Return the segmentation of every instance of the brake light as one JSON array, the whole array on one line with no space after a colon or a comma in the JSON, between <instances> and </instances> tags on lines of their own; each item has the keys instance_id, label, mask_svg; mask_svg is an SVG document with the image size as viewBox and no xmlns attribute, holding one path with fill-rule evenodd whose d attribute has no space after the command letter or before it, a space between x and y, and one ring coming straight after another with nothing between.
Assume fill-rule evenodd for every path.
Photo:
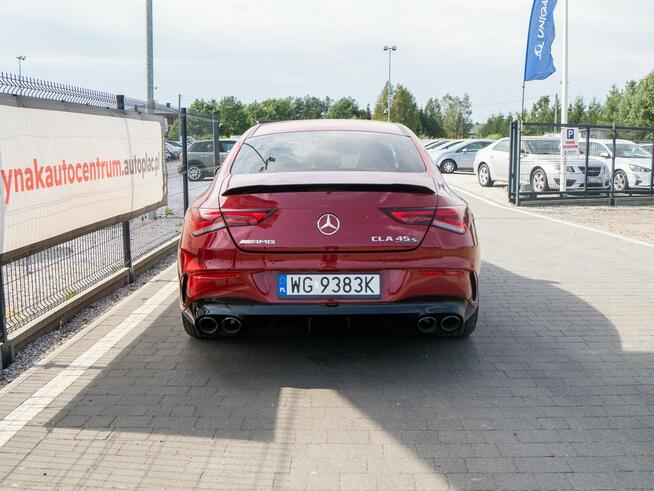
<instances>
[{"instance_id":1,"label":"brake light","mask_svg":"<svg viewBox=\"0 0 654 491\"><path fill-rule=\"evenodd\" d=\"M459 234L464 234L468 227L468 221L469 223L467 208L464 206L449 206L447 207L439 207L437 210L432 223L432 226L453 232Z\"/></svg>"},{"instance_id":2,"label":"brake light","mask_svg":"<svg viewBox=\"0 0 654 491\"><path fill-rule=\"evenodd\" d=\"M191 234L196 237L228 227L249 226L255 225L262 221L271 215L276 210L222 210L215 209L199 208L193 208L190 210Z\"/></svg>"},{"instance_id":3,"label":"brake light","mask_svg":"<svg viewBox=\"0 0 654 491\"><path fill-rule=\"evenodd\" d=\"M403 209L383 209L382 211L395 220L401 223L412 225L429 225L433 220L435 208L422 208L418 209L414 208L405 208Z\"/></svg>"}]
</instances>

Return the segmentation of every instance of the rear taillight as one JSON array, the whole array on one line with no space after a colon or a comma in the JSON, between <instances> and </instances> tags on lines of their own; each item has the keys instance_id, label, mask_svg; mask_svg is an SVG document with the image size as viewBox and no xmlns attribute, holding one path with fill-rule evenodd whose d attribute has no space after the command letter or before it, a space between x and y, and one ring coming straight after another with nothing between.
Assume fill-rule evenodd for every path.
<instances>
[{"instance_id":1,"label":"rear taillight","mask_svg":"<svg viewBox=\"0 0 654 491\"><path fill-rule=\"evenodd\" d=\"M228 227L249 226L255 225L262 221L272 214L276 210L224 210L201 208L193 208L189 210L190 216L190 231L193 236L199 236Z\"/></svg>"},{"instance_id":2,"label":"rear taillight","mask_svg":"<svg viewBox=\"0 0 654 491\"><path fill-rule=\"evenodd\" d=\"M464 234L468 228L469 219L467 209L465 206L449 206L445 207L439 207L437 210L432 223L432 226L453 232L459 234Z\"/></svg>"},{"instance_id":3,"label":"rear taillight","mask_svg":"<svg viewBox=\"0 0 654 491\"><path fill-rule=\"evenodd\" d=\"M435 208L403 208L401 209L383 209L382 211L395 220L401 223L412 225L429 225L433 220Z\"/></svg>"}]
</instances>

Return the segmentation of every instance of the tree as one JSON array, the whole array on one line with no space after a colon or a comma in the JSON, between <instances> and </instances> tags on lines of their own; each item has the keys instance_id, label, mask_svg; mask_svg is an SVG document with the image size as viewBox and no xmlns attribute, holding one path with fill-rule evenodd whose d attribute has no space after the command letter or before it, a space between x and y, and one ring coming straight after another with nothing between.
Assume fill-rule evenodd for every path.
<instances>
[{"instance_id":1,"label":"tree","mask_svg":"<svg viewBox=\"0 0 654 491\"><path fill-rule=\"evenodd\" d=\"M248 104L246 110L252 120L261 122L264 121L277 121L294 119L294 110L293 99L289 97L290 98L273 98L264 100L260 102L255 101L255 102Z\"/></svg>"},{"instance_id":2,"label":"tree","mask_svg":"<svg viewBox=\"0 0 654 491\"><path fill-rule=\"evenodd\" d=\"M298 97L294 98L293 102L294 110L293 108L294 119L319 119L325 116L329 109L333 101L328 97L323 100L317 97L307 95L302 98Z\"/></svg>"},{"instance_id":3,"label":"tree","mask_svg":"<svg viewBox=\"0 0 654 491\"><path fill-rule=\"evenodd\" d=\"M429 98L424 107L419 110L420 126L419 130L421 134L431 138L435 138L444 136L443 121L440 104L438 100L433 98Z\"/></svg>"},{"instance_id":4,"label":"tree","mask_svg":"<svg viewBox=\"0 0 654 491\"><path fill-rule=\"evenodd\" d=\"M391 112L391 120L403 124L415 132L418 132L419 122L418 107L414 97L411 92L399 83L396 87L392 101Z\"/></svg>"},{"instance_id":5,"label":"tree","mask_svg":"<svg viewBox=\"0 0 654 491\"><path fill-rule=\"evenodd\" d=\"M584 100L582 96L577 96L574 101L569 107L568 116L568 123L574 125L579 125L585 121L586 117L586 108Z\"/></svg>"},{"instance_id":6,"label":"tree","mask_svg":"<svg viewBox=\"0 0 654 491\"><path fill-rule=\"evenodd\" d=\"M372 115L372 119L377 120L387 120L388 98L389 89L390 87L387 81L377 99Z\"/></svg>"},{"instance_id":7,"label":"tree","mask_svg":"<svg viewBox=\"0 0 654 491\"><path fill-rule=\"evenodd\" d=\"M228 136L241 134L251 126L254 122L248 114L243 103L233 96L229 96L222 99L217 106L217 111L219 120L222 127L222 133Z\"/></svg>"},{"instance_id":8,"label":"tree","mask_svg":"<svg viewBox=\"0 0 654 491\"><path fill-rule=\"evenodd\" d=\"M481 138L495 137L498 138L508 136L510 124L514 117L510 114L506 115L501 113L492 115L481 125L477 131L477 136Z\"/></svg>"},{"instance_id":9,"label":"tree","mask_svg":"<svg viewBox=\"0 0 654 491\"><path fill-rule=\"evenodd\" d=\"M603 105L601 112L601 122L607 124L619 121L619 110L623 96L621 90L615 85L613 85L610 90Z\"/></svg>"},{"instance_id":10,"label":"tree","mask_svg":"<svg viewBox=\"0 0 654 491\"><path fill-rule=\"evenodd\" d=\"M469 95L465 93L463 98L452 96L446 93L441 102L443 113L443 127L447 136L453 138L464 137L468 135L473 125L472 120L472 109Z\"/></svg>"},{"instance_id":11,"label":"tree","mask_svg":"<svg viewBox=\"0 0 654 491\"><path fill-rule=\"evenodd\" d=\"M350 97L345 97L335 101L325 116L327 119L351 119L360 118L362 113L356 101Z\"/></svg>"},{"instance_id":12,"label":"tree","mask_svg":"<svg viewBox=\"0 0 654 491\"><path fill-rule=\"evenodd\" d=\"M549 96L542 96L533 104L531 109L529 113L526 118L527 121L536 122L554 122L554 107L551 106Z\"/></svg>"},{"instance_id":13,"label":"tree","mask_svg":"<svg viewBox=\"0 0 654 491\"><path fill-rule=\"evenodd\" d=\"M634 125L654 126L654 70L651 73L639 82L634 96L632 110L632 121Z\"/></svg>"}]
</instances>

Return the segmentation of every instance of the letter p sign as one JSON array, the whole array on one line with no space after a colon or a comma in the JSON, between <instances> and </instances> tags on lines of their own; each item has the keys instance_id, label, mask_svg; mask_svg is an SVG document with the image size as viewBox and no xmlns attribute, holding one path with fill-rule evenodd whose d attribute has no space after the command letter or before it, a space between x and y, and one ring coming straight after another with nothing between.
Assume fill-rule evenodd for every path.
<instances>
[{"instance_id":1,"label":"letter p sign","mask_svg":"<svg viewBox=\"0 0 654 491\"><path fill-rule=\"evenodd\" d=\"M575 129L573 128L569 128L565 131L567 131L567 140L574 140L575 138Z\"/></svg>"}]
</instances>

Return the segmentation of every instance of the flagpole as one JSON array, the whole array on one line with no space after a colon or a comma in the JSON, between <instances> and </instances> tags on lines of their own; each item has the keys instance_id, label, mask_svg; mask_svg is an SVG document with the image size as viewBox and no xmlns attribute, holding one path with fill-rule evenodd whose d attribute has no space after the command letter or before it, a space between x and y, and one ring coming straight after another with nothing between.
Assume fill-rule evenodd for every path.
<instances>
[{"instance_id":1,"label":"flagpole","mask_svg":"<svg viewBox=\"0 0 654 491\"><path fill-rule=\"evenodd\" d=\"M561 99L561 124L564 125L568 123L568 0L564 0L562 47L562 76ZM561 165L560 180L560 191L563 193L567 191L567 164L564 157L563 165Z\"/></svg>"}]
</instances>

